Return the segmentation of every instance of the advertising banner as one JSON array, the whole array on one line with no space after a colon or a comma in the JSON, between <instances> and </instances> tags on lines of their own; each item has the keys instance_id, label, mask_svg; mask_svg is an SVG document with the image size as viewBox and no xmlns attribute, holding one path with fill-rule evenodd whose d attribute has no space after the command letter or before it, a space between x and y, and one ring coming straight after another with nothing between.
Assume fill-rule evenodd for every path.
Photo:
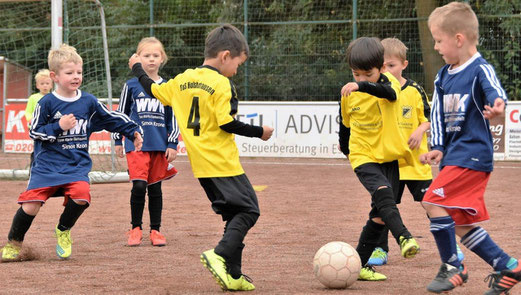
<instances>
[{"instance_id":1,"label":"advertising banner","mask_svg":"<svg viewBox=\"0 0 521 295\"><path fill-rule=\"evenodd\" d=\"M272 138L267 141L263 141L258 138L251 138L240 136L236 136L237 147L241 156L258 157L344 158L338 148L339 107L337 102L240 102L239 111L236 117L240 121L255 125L267 125L275 128ZM494 118L490 123L490 130L493 137L494 151L494 159L499 160L521 160L521 102L509 102L506 109L505 116ZM24 115L26 106L23 102L6 105L5 139L4 152L15 153L31 153L34 145L28 134L27 123ZM89 149L91 154L110 154L110 133L104 131L92 134ZM186 147L180 138L179 148L179 155L186 155Z\"/></svg>"}]
</instances>

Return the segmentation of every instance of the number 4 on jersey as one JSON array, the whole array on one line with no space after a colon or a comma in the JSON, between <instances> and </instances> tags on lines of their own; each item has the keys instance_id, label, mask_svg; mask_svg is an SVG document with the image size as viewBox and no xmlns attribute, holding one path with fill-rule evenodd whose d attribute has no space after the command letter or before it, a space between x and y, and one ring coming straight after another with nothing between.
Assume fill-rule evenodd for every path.
<instances>
[{"instance_id":1,"label":"number 4 on jersey","mask_svg":"<svg viewBox=\"0 0 521 295\"><path fill-rule=\"evenodd\" d=\"M194 136L199 136L200 130L200 124L199 103L199 97L193 97L192 103L191 107L187 124L187 128L195 130L194 131Z\"/></svg>"}]
</instances>

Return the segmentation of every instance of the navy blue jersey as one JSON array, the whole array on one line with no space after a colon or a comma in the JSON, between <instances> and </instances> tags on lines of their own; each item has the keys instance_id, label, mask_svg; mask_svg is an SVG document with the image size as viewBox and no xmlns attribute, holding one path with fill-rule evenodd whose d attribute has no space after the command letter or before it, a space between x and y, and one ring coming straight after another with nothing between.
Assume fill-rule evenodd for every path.
<instances>
[{"instance_id":1,"label":"navy blue jersey","mask_svg":"<svg viewBox=\"0 0 521 295\"><path fill-rule=\"evenodd\" d=\"M34 160L27 190L32 189L60 185L78 181L89 181L88 175L93 164L88 151L90 133L105 129L114 132L120 132L133 139L135 130L143 134L142 128L125 115L117 112L111 112L91 94L78 90L78 96L71 98L65 98L53 92L46 95L39 101L35 109L29 136L35 140L34 147ZM58 124L62 115L73 114L78 122L71 130L63 131Z\"/></svg>"},{"instance_id":2,"label":"navy blue jersey","mask_svg":"<svg viewBox=\"0 0 521 295\"><path fill-rule=\"evenodd\" d=\"M448 165L452 165L475 170L489 172L493 170L493 150L492 137L489 127L489 121L484 118L482 113L486 104L492 106L497 97L507 101L507 96L498 79L493 68L480 54L476 53L472 58L456 69L450 69L450 65L446 65L439 71L435 80L435 90L433 96L433 102L431 114L431 149L443 151L444 156L440 164L440 169Z\"/></svg>"},{"instance_id":3,"label":"navy blue jersey","mask_svg":"<svg viewBox=\"0 0 521 295\"><path fill-rule=\"evenodd\" d=\"M136 77L127 81L123 87L117 111L126 114L143 128L145 135L142 148L142 151L166 151L167 148L177 149L179 130L176 120L171 107L165 106L157 99L148 95L139 82ZM129 152L134 150L133 142L125 138L125 151ZM118 133L113 133L112 135L116 145L122 145L122 136ZM165 81L161 79L160 81L155 81L158 85Z\"/></svg>"}]
</instances>

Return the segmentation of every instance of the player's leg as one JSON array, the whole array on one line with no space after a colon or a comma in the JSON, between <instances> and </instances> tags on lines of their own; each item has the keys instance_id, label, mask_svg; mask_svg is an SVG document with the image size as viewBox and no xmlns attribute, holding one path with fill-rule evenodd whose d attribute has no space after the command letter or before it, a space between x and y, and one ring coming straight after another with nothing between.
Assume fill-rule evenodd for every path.
<instances>
[{"instance_id":1,"label":"player's leg","mask_svg":"<svg viewBox=\"0 0 521 295\"><path fill-rule=\"evenodd\" d=\"M20 207L15 214L10 230L8 234L8 241L6 245L2 248L2 261L13 261L18 260L22 244L24 240L25 236L41 206L42 202L31 202L29 203L23 203Z\"/></svg>"},{"instance_id":2,"label":"player's leg","mask_svg":"<svg viewBox=\"0 0 521 295\"><path fill-rule=\"evenodd\" d=\"M15 214L8 236L8 242L2 249L2 261L15 261L19 259L19 255L24 238L32 223L35 217L39 211L43 203L52 195L56 192L56 187L46 187L42 188L28 190L19 195L18 202L21 205Z\"/></svg>"},{"instance_id":3,"label":"player's leg","mask_svg":"<svg viewBox=\"0 0 521 295\"><path fill-rule=\"evenodd\" d=\"M55 232L57 240L56 252L59 258L64 259L70 257L72 250L71 230L79 218L89 206L90 202L90 186L88 182L82 181L78 181L62 186L65 198L64 203L64 210L55 229Z\"/></svg>"},{"instance_id":4,"label":"player's leg","mask_svg":"<svg viewBox=\"0 0 521 295\"><path fill-rule=\"evenodd\" d=\"M133 180L132 183L131 195L130 199L131 215L131 219L132 229L127 233L128 237L128 246L137 246L141 243L142 237L142 220L145 203L145 199L147 188L147 182L142 180Z\"/></svg>"},{"instance_id":5,"label":"player's leg","mask_svg":"<svg viewBox=\"0 0 521 295\"><path fill-rule=\"evenodd\" d=\"M126 154L129 178L132 183L131 195L130 197L131 219L132 228L127 233L128 238L127 242L128 246L139 246L142 240L142 220L148 183L149 174L151 167L150 152L137 152L133 151Z\"/></svg>"},{"instance_id":6,"label":"player's leg","mask_svg":"<svg viewBox=\"0 0 521 295\"><path fill-rule=\"evenodd\" d=\"M162 190L161 185L162 181L155 183L148 186L148 194L149 200L148 205L150 220L150 239L153 246L166 246L166 238L162 235L160 231L163 205Z\"/></svg>"},{"instance_id":7,"label":"player's leg","mask_svg":"<svg viewBox=\"0 0 521 295\"><path fill-rule=\"evenodd\" d=\"M225 231L221 240L215 248L204 252L201 256L202 262L212 273L223 290L235 290L242 291L255 289L249 278L243 274L241 269L242 251L244 247L243 240L250 228L254 226L259 216L259 210L257 198L252 186L245 174L233 177L211 178L203 178L199 179L209 198L212 203L212 207L217 214L221 214L223 219L226 223Z\"/></svg>"},{"instance_id":8,"label":"player's leg","mask_svg":"<svg viewBox=\"0 0 521 295\"><path fill-rule=\"evenodd\" d=\"M381 170L383 174L388 181L387 187L379 187L373 196L373 201L375 204L379 215L400 246L402 256L406 258L412 258L419 252L420 248L416 241L406 227L403 222L398 208L396 202L398 195L399 181L399 172L398 161L391 162L380 164Z\"/></svg>"},{"instance_id":9,"label":"player's leg","mask_svg":"<svg viewBox=\"0 0 521 295\"><path fill-rule=\"evenodd\" d=\"M509 255L495 243L486 230L479 226L457 226L457 233L461 238L462 244L475 253L486 262L495 269L487 278L490 289L486 294L505 294L502 292L507 292L516 284L521 280L521 266L516 258Z\"/></svg>"}]
</instances>

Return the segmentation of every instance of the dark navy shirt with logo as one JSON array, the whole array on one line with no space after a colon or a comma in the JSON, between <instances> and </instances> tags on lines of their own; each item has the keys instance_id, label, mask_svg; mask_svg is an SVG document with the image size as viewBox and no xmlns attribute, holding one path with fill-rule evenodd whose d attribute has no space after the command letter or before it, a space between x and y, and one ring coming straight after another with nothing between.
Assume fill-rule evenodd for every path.
<instances>
[{"instance_id":1,"label":"dark navy shirt with logo","mask_svg":"<svg viewBox=\"0 0 521 295\"><path fill-rule=\"evenodd\" d=\"M78 181L89 181L88 174L92 167L92 161L88 153L90 135L94 132L105 129L112 132L119 132L134 140L134 132L137 131L143 134L141 127L134 122L127 116L118 112L110 111L91 94L78 90L77 96L70 98L63 97L54 92L45 95L38 103L35 109L30 131L30 137L34 139L34 160L27 190L32 189L60 185ZM60 128L59 123L60 118L68 114L73 114L77 121L76 126L69 130L65 131Z\"/></svg>"},{"instance_id":2,"label":"dark navy shirt with logo","mask_svg":"<svg viewBox=\"0 0 521 295\"><path fill-rule=\"evenodd\" d=\"M164 152L168 148L177 149L178 142L179 130L176 120L171 107L165 106L158 100L147 93L136 78L127 81L123 87L117 111L126 114L143 128L145 135L142 148L142 151L160 151ZM127 153L134 150L133 142L125 137L125 150ZM118 133L113 133L112 137L115 141L115 145L122 145L122 136ZM159 81L155 81L158 85L165 81L162 79Z\"/></svg>"},{"instance_id":3,"label":"dark navy shirt with logo","mask_svg":"<svg viewBox=\"0 0 521 295\"><path fill-rule=\"evenodd\" d=\"M481 171L489 172L493 170L493 145L489 122L483 116L484 105L493 106L497 97L507 101L507 96L499 81L493 68L478 52L471 59L455 69L450 69L450 65L446 65L438 72L435 82L435 87L431 112L431 145L433 150L439 150L443 152L444 156L440 164L440 169L448 165L461 167Z\"/></svg>"}]
</instances>

